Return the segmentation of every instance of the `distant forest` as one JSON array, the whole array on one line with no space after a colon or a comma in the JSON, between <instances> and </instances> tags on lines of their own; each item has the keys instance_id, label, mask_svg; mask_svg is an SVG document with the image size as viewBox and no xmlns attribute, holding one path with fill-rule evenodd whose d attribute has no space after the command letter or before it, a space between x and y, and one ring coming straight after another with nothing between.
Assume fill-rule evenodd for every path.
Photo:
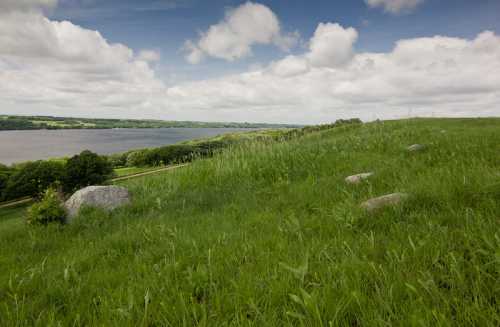
<instances>
[{"instance_id":1,"label":"distant forest","mask_svg":"<svg viewBox=\"0 0 500 327\"><path fill-rule=\"evenodd\" d=\"M210 122L174 121L148 120L114 119L98 119L57 117L47 116L24 116L0 115L0 131L11 130L29 130L52 129L101 129L124 128L279 128L283 127L288 128L299 127L295 125L268 124L252 123Z\"/></svg>"}]
</instances>

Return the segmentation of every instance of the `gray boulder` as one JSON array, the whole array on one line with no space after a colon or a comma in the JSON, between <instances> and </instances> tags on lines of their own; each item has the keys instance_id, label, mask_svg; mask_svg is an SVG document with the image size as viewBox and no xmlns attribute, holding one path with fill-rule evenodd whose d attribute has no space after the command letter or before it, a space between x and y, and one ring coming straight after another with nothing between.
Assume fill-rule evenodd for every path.
<instances>
[{"instance_id":1,"label":"gray boulder","mask_svg":"<svg viewBox=\"0 0 500 327\"><path fill-rule=\"evenodd\" d=\"M95 207L110 211L119 207L130 203L130 196L128 190L125 188L117 186L89 186L76 192L66 201L65 206L68 214L69 220L79 214L80 207L84 206Z\"/></svg>"},{"instance_id":2,"label":"gray boulder","mask_svg":"<svg viewBox=\"0 0 500 327\"><path fill-rule=\"evenodd\" d=\"M420 144L414 144L410 146L406 149L411 152L415 152L420 151L425 149L425 146Z\"/></svg>"},{"instance_id":3,"label":"gray boulder","mask_svg":"<svg viewBox=\"0 0 500 327\"><path fill-rule=\"evenodd\" d=\"M381 209L387 207L396 206L400 204L410 196L405 193L394 193L375 198L366 201L361 204L361 207L369 212L373 212Z\"/></svg>"},{"instance_id":4,"label":"gray boulder","mask_svg":"<svg viewBox=\"0 0 500 327\"><path fill-rule=\"evenodd\" d=\"M345 178L345 182L348 184L359 184L364 180L370 177L375 173L372 172L366 172L368 173L363 173L350 176L349 176Z\"/></svg>"}]
</instances>

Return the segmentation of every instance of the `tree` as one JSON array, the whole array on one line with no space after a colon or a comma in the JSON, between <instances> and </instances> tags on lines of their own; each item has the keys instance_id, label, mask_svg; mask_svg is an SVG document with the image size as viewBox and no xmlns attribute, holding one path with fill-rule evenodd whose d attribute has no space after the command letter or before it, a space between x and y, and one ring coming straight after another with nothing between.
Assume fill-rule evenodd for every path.
<instances>
[{"instance_id":1,"label":"tree","mask_svg":"<svg viewBox=\"0 0 500 327\"><path fill-rule=\"evenodd\" d=\"M56 161L36 161L34 162L28 162L21 165L9 176L3 193L3 197L5 200L14 199L25 196L32 196L37 197L49 187L63 180L64 174L64 164Z\"/></svg>"},{"instance_id":2,"label":"tree","mask_svg":"<svg viewBox=\"0 0 500 327\"><path fill-rule=\"evenodd\" d=\"M4 199L3 198L4 189L6 188L8 179L12 173L11 168L10 170L7 166L0 164L0 200Z\"/></svg>"},{"instance_id":3,"label":"tree","mask_svg":"<svg viewBox=\"0 0 500 327\"><path fill-rule=\"evenodd\" d=\"M66 172L63 186L65 192L72 192L78 189L86 186L100 184L104 182L112 176L113 170L111 163L107 159L106 157L100 156L87 150L79 154L74 156L67 161L66 166Z\"/></svg>"}]
</instances>

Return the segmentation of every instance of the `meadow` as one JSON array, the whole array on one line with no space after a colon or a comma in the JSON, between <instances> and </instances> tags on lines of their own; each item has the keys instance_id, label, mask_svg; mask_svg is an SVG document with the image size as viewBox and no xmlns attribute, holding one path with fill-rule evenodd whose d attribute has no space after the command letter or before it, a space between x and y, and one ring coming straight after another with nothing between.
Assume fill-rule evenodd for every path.
<instances>
[{"instance_id":1,"label":"meadow","mask_svg":"<svg viewBox=\"0 0 500 327\"><path fill-rule=\"evenodd\" d=\"M24 225L22 207L0 212L0 326L499 326L500 319L500 119L412 119L345 126L312 133L285 141L266 139L237 144L211 158L196 160L186 167L121 183L132 192L133 204L110 213L94 209L86 209L73 225L34 227ZM358 205L366 199L393 192L407 192L411 197L402 205L369 215ZM360 185L345 185L345 176L372 170L376 174ZM424 151L408 152L406 148L415 142L426 146Z\"/></svg>"}]
</instances>

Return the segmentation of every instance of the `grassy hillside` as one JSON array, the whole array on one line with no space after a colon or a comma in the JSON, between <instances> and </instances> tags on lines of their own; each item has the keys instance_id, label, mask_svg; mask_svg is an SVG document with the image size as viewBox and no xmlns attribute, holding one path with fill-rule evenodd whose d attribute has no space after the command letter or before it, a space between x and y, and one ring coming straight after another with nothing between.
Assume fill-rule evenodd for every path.
<instances>
[{"instance_id":1,"label":"grassy hillside","mask_svg":"<svg viewBox=\"0 0 500 327\"><path fill-rule=\"evenodd\" d=\"M62 227L30 228L23 224L16 210L0 218L0 325L79 326L282 326L500 326L500 119L454 120L425 119L349 126L312 134L287 142L252 142L173 172L126 182L134 197L133 205L108 214L95 210L86 211L76 224ZM408 192L412 197L402 206L371 215L359 210L359 203L371 197L393 192ZM349 186L344 183L345 176L372 170L377 174L363 185ZM415 143L427 144L427 150L409 154L405 147Z\"/></svg>"}]
</instances>

